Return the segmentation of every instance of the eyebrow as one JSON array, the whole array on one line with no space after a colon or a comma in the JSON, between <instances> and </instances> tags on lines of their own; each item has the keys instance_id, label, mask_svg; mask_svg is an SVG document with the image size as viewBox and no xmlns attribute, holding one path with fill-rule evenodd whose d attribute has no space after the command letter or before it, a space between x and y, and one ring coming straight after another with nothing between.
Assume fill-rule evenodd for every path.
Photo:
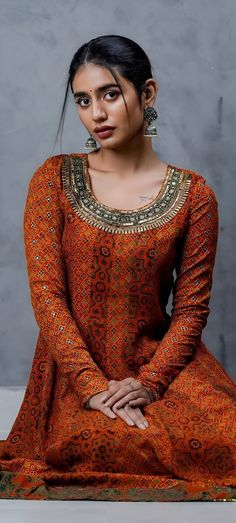
<instances>
[{"instance_id":1,"label":"eyebrow","mask_svg":"<svg viewBox=\"0 0 236 523\"><path fill-rule=\"evenodd\" d=\"M118 84L110 83L109 83L101 86L96 89L95 88L95 92L100 93L107 89L108 88L115 87L120 89ZM88 94L88 93L81 91L79 91L74 93L74 97L78 97L81 96Z\"/></svg>"}]
</instances>

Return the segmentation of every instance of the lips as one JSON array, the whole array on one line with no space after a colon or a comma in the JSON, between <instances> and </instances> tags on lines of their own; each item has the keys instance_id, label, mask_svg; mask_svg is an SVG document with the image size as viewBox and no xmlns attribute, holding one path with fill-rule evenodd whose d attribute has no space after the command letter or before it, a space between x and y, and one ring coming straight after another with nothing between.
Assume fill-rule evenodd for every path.
<instances>
[{"instance_id":1,"label":"lips","mask_svg":"<svg viewBox=\"0 0 236 523\"><path fill-rule=\"evenodd\" d=\"M95 131L95 132L99 139L105 139L111 137L115 129L114 127L108 126L103 126L99 128L96 128ZM96 130L97 129L97 132Z\"/></svg>"},{"instance_id":2,"label":"lips","mask_svg":"<svg viewBox=\"0 0 236 523\"><path fill-rule=\"evenodd\" d=\"M96 133L103 132L109 130L113 130L114 128L115 127L107 126L104 126L100 127L96 127L94 130L94 132L98 132Z\"/></svg>"}]
</instances>

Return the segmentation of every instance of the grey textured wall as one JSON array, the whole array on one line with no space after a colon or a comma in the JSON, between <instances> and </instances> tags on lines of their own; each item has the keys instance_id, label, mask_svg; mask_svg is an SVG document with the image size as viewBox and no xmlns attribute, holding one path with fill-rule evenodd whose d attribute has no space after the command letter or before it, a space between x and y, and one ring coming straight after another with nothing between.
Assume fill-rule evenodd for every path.
<instances>
[{"instance_id":1,"label":"grey textured wall","mask_svg":"<svg viewBox=\"0 0 236 523\"><path fill-rule=\"evenodd\" d=\"M211 302L211 311L203 339L231 376L236 378L235 335L235 224L235 94L236 83L235 50L236 0L129 0L116 2L109 0L0 0L1 24L0 39L1 86L0 93L1 127L0 162L1 171L0 212L1 277L0 344L1 356L0 385L24 385L28 379L38 331L30 301L24 253L22 222L28 181L37 167L49 156L61 152L53 147L69 64L74 52L83 42L102 34L120 34L136 40L150 56L155 76L160 87L157 105L159 112L159 139L154 142L157 153L165 161L200 172L214 189L219 201L220 221L220 233ZM63 139L63 152L81 152L87 135L76 115L74 104L70 98Z\"/></svg>"}]
</instances>

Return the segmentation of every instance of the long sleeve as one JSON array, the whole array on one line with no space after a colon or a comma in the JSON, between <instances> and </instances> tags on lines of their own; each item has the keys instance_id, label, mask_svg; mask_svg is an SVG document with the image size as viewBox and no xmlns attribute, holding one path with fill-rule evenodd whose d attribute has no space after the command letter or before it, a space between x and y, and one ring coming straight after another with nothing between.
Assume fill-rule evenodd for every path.
<instances>
[{"instance_id":1,"label":"long sleeve","mask_svg":"<svg viewBox=\"0 0 236 523\"><path fill-rule=\"evenodd\" d=\"M26 259L31 298L32 305L37 323L41 333L47 344L53 358L61 372L65 374L77 393L83 407L91 395L108 389L108 381L93 360L81 336L76 323L69 308L68 292L65 262L63 257L61 240L63 231L64 216L60 206L60 198L61 182L60 171L64 155L59 155L47 159L34 173L29 183L24 215L24 236Z\"/></svg>"},{"instance_id":2,"label":"long sleeve","mask_svg":"<svg viewBox=\"0 0 236 523\"><path fill-rule=\"evenodd\" d=\"M190 362L201 339L202 330L206 324L209 311L209 304L218 233L218 204L213 190L205 184L205 179L201 176L195 185L190 202L189 219L184 235L180 253L175 267L177 276L173 288L173 300L170 327L160 342L150 362L140 367L137 379L145 386L150 389L155 399L160 399L170 384L182 369Z\"/></svg>"}]
</instances>

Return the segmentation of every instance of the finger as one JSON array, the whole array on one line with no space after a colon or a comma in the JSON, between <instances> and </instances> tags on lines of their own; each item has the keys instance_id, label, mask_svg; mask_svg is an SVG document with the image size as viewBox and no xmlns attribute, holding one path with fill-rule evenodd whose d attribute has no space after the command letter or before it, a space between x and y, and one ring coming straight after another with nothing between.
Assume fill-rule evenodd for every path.
<instances>
[{"instance_id":1,"label":"finger","mask_svg":"<svg viewBox=\"0 0 236 523\"><path fill-rule=\"evenodd\" d=\"M132 378L126 378L126 379L119 381L114 380L110 380L108 383L109 388L109 392L112 392L113 394L117 391L121 389L125 385L130 385L131 383L131 389L138 389L142 388L142 384L138 383L140 382L134 382L136 381Z\"/></svg>"},{"instance_id":2,"label":"finger","mask_svg":"<svg viewBox=\"0 0 236 523\"><path fill-rule=\"evenodd\" d=\"M124 385L130 389L128 390L142 390L143 388L142 384L140 382L136 381L132 378L127 378L125 379L121 381L119 381L111 380L107 383L110 384L109 389L104 396L103 400L101 401L105 402L111 398L119 391L124 388Z\"/></svg>"},{"instance_id":3,"label":"finger","mask_svg":"<svg viewBox=\"0 0 236 523\"><path fill-rule=\"evenodd\" d=\"M112 390L113 389L108 389L106 392L105 390L103 396L101 396L101 401L103 404L113 396L118 389Z\"/></svg>"},{"instance_id":4,"label":"finger","mask_svg":"<svg viewBox=\"0 0 236 523\"><path fill-rule=\"evenodd\" d=\"M134 382L135 381L134 378L130 377L126 378L119 383L125 384L129 384Z\"/></svg>"},{"instance_id":5,"label":"finger","mask_svg":"<svg viewBox=\"0 0 236 523\"><path fill-rule=\"evenodd\" d=\"M138 381L137 381L133 378L127 378L125 379L124 379L122 383L124 383L126 385L131 385L132 389L132 390L136 390L144 388L143 387L143 385Z\"/></svg>"},{"instance_id":6,"label":"finger","mask_svg":"<svg viewBox=\"0 0 236 523\"><path fill-rule=\"evenodd\" d=\"M115 409L115 411L118 417L120 417L124 421L130 426L134 426L135 424L131 417L129 415L124 408L122 408L118 410Z\"/></svg>"},{"instance_id":7,"label":"finger","mask_svg":"<svg viewBox=\"0 0 236 523\"><path fill-rule=\"evenodd\" d=\"M136 398L138 399L134 399L129 401L129 405L132 407L140 407L149 405L151 403L145 398Z\"/></svg>"},{"instance_id":8,"label":"finger","mask_svg":"<svg viewBox=\"0 0 236 523\"><path fill-rule=\"evenodd\" d=\"M112 384L108 389L104 395L104 397L102 399L103 403L104 402L109 399L117 392L120 390L121 386L117 383L116 385Z\"/></svg>"},{"instance_id":9,"label":"finger","mask_svg":"<svg viewBox=\"0 0 236 523\"><path fill-rule=\"evenodd\" d=\"M101 413L102 412L107 416L110 418L115 419L116 417L116 416L115 412L110 409L112 408L106 407L104 408L103 406L101 409Z\"/></svg>"},{"instance_id":10,"label":"finger","mask_svg":"<svg viewBox=\"0 0 236 523\"><path fill-rule=\"evenodd\" d=\"M128 425L132 426L136 425L139 428L143 430L147 428L148 427L148 423L147 421L142 414L140 410L141 409L133 409L126 405L125 407L120 409L115 409L114 407L114 410L118 416L122 418Z\"/></svg>"},{"instance_id":11,"label":"finger","mask_svg":"<svg viewBox=\"0 0 236 523\"><path fill-rule=\"evenodd\" d=\"M134 392L134 390L131 384L124 385L121 389L116 392L112 394L111 394L110 398L107 399L105 403L106 406L111 406L111 407L119 400L126 396L128 393L133 392Z\"/></svg>"},{"instance_id":12,"label":"finger","mask_svg":"<svg viewBox=\"0 0 236 523\"><path fill-rule=\"evenodd\" d=\"M145 429L148 427L148 422L144 416L139 408L133 408L128 405L125 407L124 408L138 428Z\"/></svg>"},{"instance_id":13,"label":"finger","mask_svg":"<svg viewBox=\"0 0 236 523\"><path fill-rule=\"evenodd\" d=\"M134 391L129 393L120 400L117 401L114 405L118 408L123 407L124 405L128 403L131 404L131 401L135 400L139 398L140 399L145 399L140 396L140 392L138 391Z\"/></svg>"},{"instance_id":14,"label":"finger","mask_svg":"<svg viewBox=\"0 0 236 523\"><path fill-rule=\"evenodd\" d=\"M110 380L108 383L109 387L116 384L118 382L115 380Z\"/></svg>"},{"instance_id":15,"label":"finger","mask_svg":"<svg viewBox=\"0 0 236 523\"><path fill-rule=\"evenodd\" d=\"M104 404L112 398L117 391L114 391L109 389L109 392L108 390L105 396L104 394L104 396L101 401L102 401L103 405Z\"/></svg>"},{"instance_id":16,"label":"finger","mask_svg":"<svg viewBox=\"0 0 236 523\"><path fill-rule=\"evenodd\" d=\"M107 406L111 406L117 401L126 395L128 391L123 388L122 390L120 389L117 391L108 391L108 393L105 399L102 400L106 407Z\"/></svg>"}]
</instances>

